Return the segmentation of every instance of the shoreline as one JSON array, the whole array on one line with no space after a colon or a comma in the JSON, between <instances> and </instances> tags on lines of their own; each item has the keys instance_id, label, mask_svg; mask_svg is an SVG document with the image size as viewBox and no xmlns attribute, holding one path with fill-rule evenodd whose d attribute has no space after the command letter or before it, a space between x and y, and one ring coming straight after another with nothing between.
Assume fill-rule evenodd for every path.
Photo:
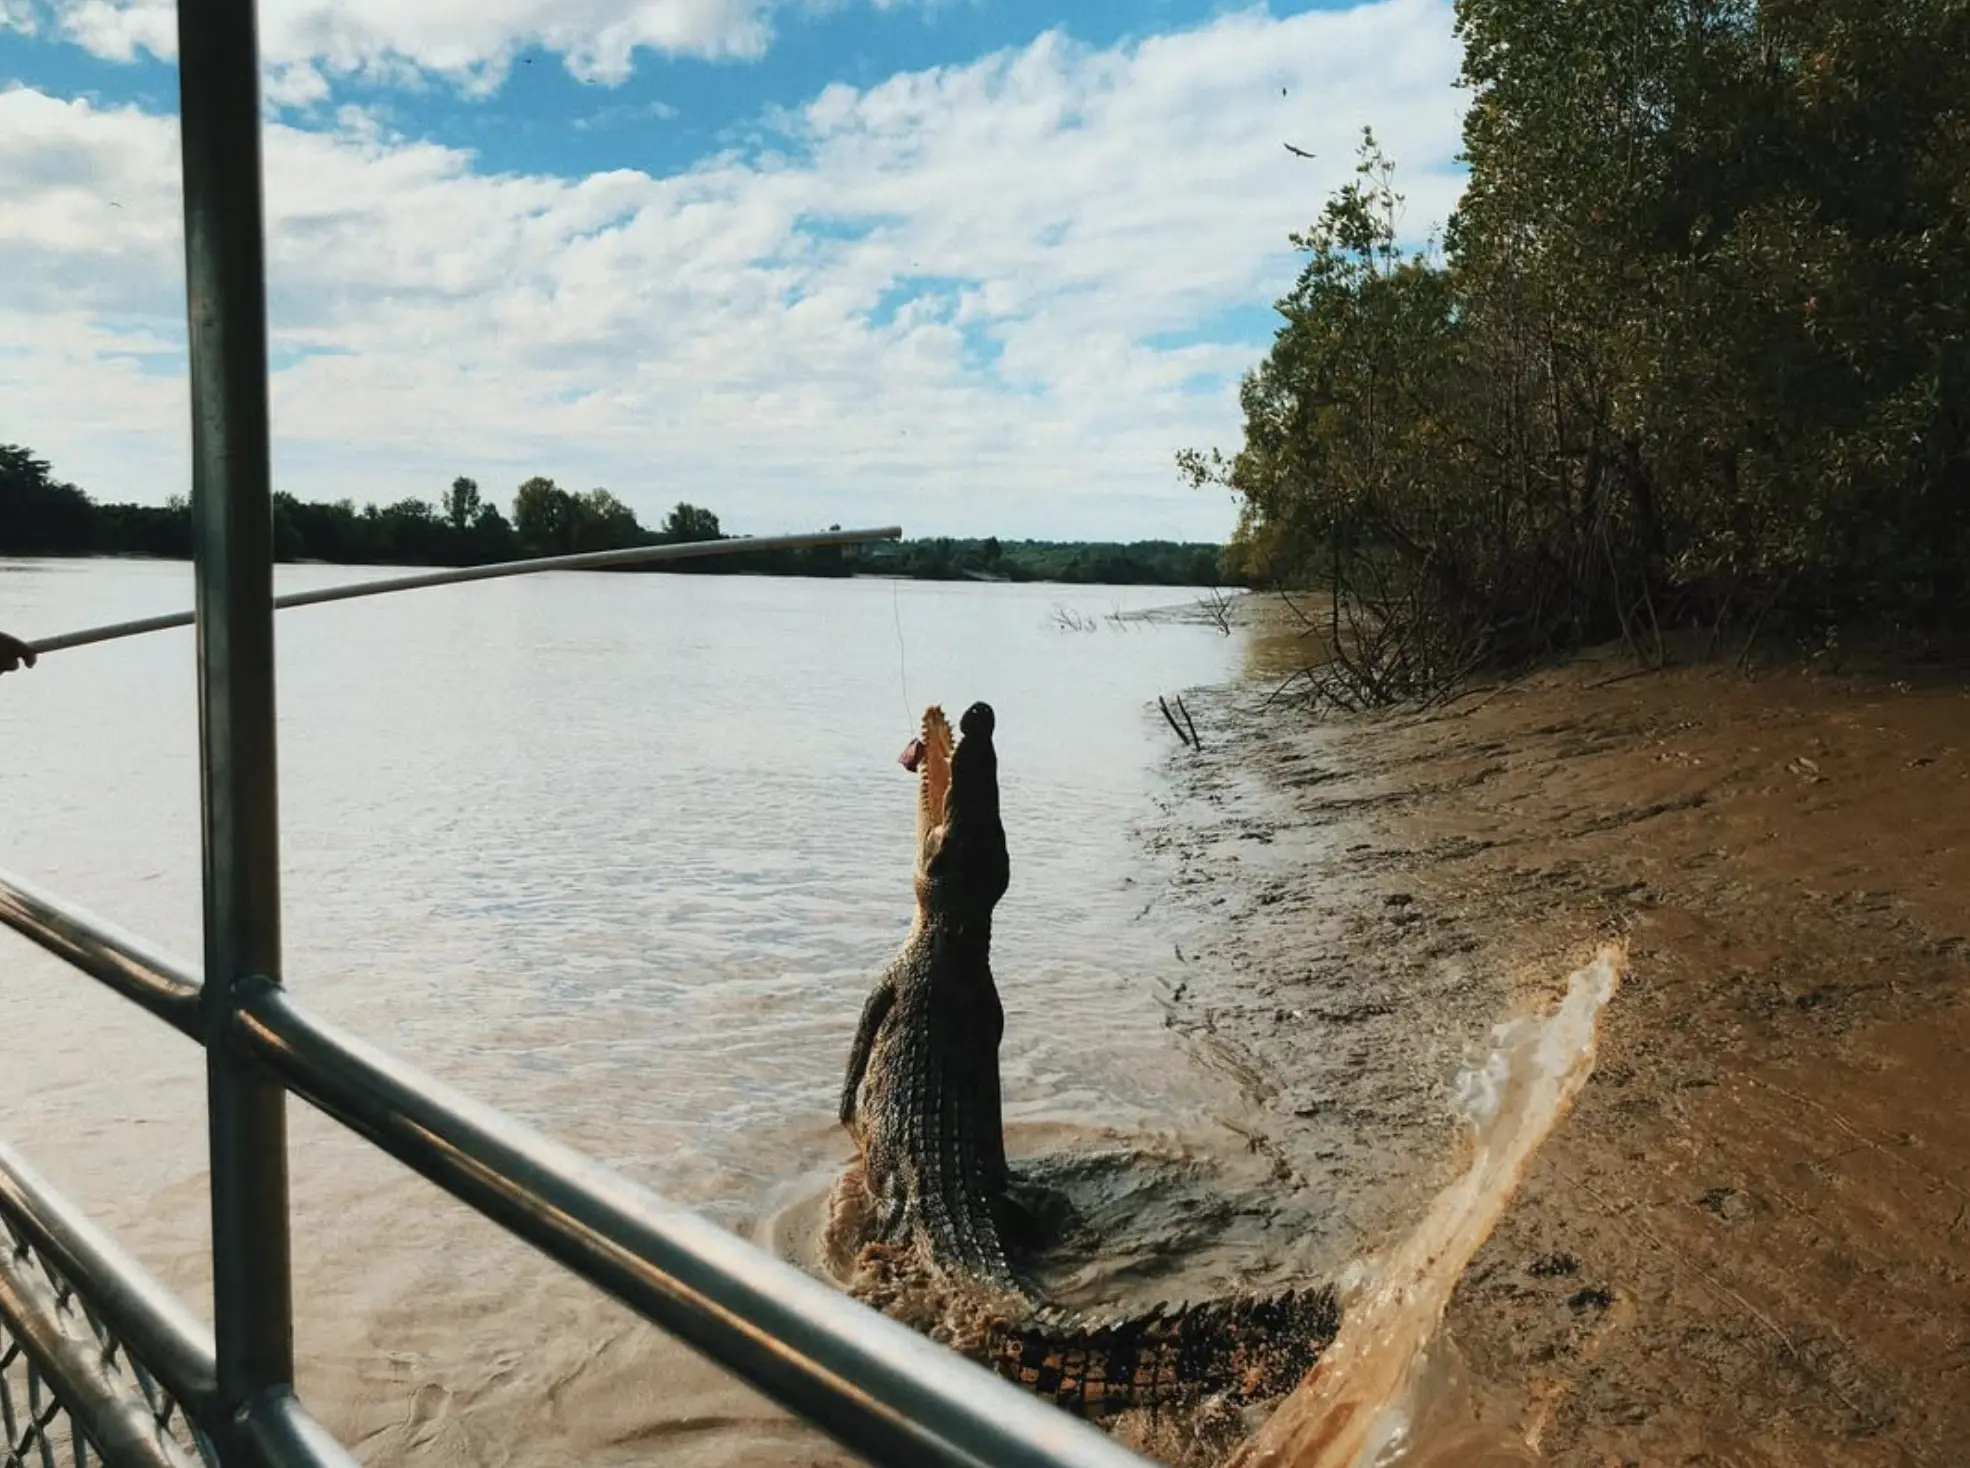
<instances>
[{"instance_id":1,"label":"shoreline","mask_svg":"<svg viewBox=\"0 0 1970 1468\"><path fill-rule=\"evenodd\" d=\"M1904 1465L1958 1462L1970 1438L1970 1124L1951 1103L1970 1022L1970 690L1863 677L1678 669L1634 678L1589 655L1441 713L1328 722L1264 699L1263 679L1185 694L1206 734L1205 752L1173 754L1179 793L1140 836L1163 860L1188 975L1166 1002L1172 1027L1259 1096L1282 1187L1326 1192L1336 1263L1396 1240L1456 1169L1447 1085L1499 1021L1546 1003L1602 940L1627 940L1631 974L1602 1019L1599 1065L1452 1296L1444 1346L1470 1376L1469 1408L1550 1464Z\"/></svg>"}]
</instances>

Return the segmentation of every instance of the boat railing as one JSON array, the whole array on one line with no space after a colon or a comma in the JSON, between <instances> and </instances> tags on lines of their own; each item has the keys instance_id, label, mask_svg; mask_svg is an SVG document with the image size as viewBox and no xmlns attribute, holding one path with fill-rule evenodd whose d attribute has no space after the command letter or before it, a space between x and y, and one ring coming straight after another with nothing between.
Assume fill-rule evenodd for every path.
<instances>
[{"instance_id":1,"label":"boat railing","mask_svg":"<svg viewBox=\"0 0 1970 1468\"><path fill-rule=\"evenodd\" d=\"M811 1276L317 1016L281 983L272 526L258 60L254 0L177 0L192 435L204 943L201 963L174 958L18 877L0 874L0 922L204 1048L213 1278L210 1328L5 1144L0 1154L0 1466L105 1463L115 1468L351 1468L355 1460L296 1398L285 1103L297 1095L867 1459L881 1464L1138 1468L1144 1461L1091 1427Z\"/></svg>"},{"instance_id":2,"label":"boat railing","mask_svg":"<svg viewBox=\"0 0 1970 1468\"><path fill-rule=\"evenodd\" d=\"M734 1235L316 1016L277 983L245 985L222 1044L229 1057L295 1094L871 1460L879 1463L1138 1465L1143 1461L1093 1429ZM0 1326L6 1334L0 1407L13 1460L34 1464L61 1425L89 1457L115 1464L345 1464L351 1461L294 1401L290 1381L272 1382L247 1401L223 1393L213 1339L202 1323L34 1171L16 1149L0 1142ZM202 987L189 968L14 876L0 874L0 921L194 1041L202 1039ZM239 1312L280 1308L284 1297L231 1302Z\"/></svg>"}]
</instances>

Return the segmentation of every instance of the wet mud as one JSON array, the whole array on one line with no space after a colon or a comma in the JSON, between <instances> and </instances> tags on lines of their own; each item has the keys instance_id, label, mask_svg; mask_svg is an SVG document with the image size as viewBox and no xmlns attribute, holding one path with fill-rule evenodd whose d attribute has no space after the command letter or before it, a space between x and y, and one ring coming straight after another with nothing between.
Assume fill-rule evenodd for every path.
<instances>
[{"instance_id":1,"label":"wet mud","mask_svg":"<svg viewBox=\"0 0 1970 1468\"><path fill-rule=\"evenodd\" d=\"M1379 1256L1364 1261L1357 1285L1349 1291L1342 1330L1315 1370L1232 1459L1232 1468L1300 1465L1304 1468L1351 1468L1358 1463L1447 1464L1467 1460L1473 1446L1466 1433L1451 1433L1457 1457L1446 1456L1447 1424L1441 1422L1453 1385L1429 1356L1441 1332L1445 1310L1474 1253L1490 1236L1541 1146L1564 1118L1593 1069L1601 1014L1617 990L1627 960L1618 945L1610 945L1570 978L1565 996L1549 1015L1528 1016L1497 1027L1490 1056L1460 1076L1456 1109L1467 1156L1460 1176L1437 1196L1418 1225ZM1485 1455L1495 1461L1513 1445L1495 1432Z\"/></svg>"},{"instance_id":2,"label":"wet mud","mask_svg":"<svg viewBox=\"0 0 1970 1468\"><path fill-rule=\"evenodd\" d=\"M1688 669L1638 677L1611 657L1583 661L1422 717L1320 723L1263 701L1270 684L1185 694L1207 739L1203 755L1179 755L1186 791L1142 834L1166 858L1188 977L1168 997L1171 1026L1260 1100L1253 1147L1278 1159L1282 1186L1316 1195L1330 1257L1369 1260L1416 1236L1461 1176L1453 1088L1496 1019L1552 1011L1568 976L1609 939L1626 944L1626 978L1602 1017L1598 1061L1454 1288L1440 1330L1417 1355L1401 1441L1360 1442L1359 1463L1625 1465L1953 1465L1970 1460L1970 1108L1962 1102L1970 1022L1970 701L1960 681ZM1305 1453L1246 1461L1326 1463Z\"/></svg>"}]
</instances>

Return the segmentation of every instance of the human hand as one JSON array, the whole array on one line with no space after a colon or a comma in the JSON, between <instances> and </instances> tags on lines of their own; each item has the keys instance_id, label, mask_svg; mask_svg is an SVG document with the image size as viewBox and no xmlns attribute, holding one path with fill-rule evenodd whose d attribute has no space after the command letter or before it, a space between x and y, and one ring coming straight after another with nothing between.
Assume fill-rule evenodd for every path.
<instances>
[{"instance_id":1,"label":"human hand","mask_svg":"<svg viewBox=\"0 0 1970 1468\"><path fill-rule=\"evenodd\" d=\"M16 670L21 667L33 667L36 662L36 653L30 645L4 633L0 633L0 674Z\"/></svg>"}]
</instances>

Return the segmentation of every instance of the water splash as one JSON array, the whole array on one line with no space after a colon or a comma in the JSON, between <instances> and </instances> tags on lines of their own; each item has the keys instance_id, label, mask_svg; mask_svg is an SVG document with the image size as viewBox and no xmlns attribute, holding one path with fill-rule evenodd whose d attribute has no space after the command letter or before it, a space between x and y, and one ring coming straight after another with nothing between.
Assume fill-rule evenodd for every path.
<instances>
[{"instance_id":1,"label":"water splash","mask_svg":"<svg viewBox=\"0 0 1970 1468\"><path fill-rule=\"evenodd\" d=\"M1494 1433L1481 1443L1468 1420L1456 1424L1444 1404L1468 1393L1454 1349L1438 1332L1451 1292L1509 1203L1534 1152L1563 1117L1594 1066L1600 1013L1618 988L1627 961L1622 947L1610 944L1570 977L1567 995L1552 1013L1498 1026L1490 1056L1458 1079L1457 1100L1471 1155L1465 1174L1439 1194L1422 1222L1391 1254L1360 1271L1348 1291L1340 1334L1315 1370L1231 1459L1226 1468L1416 1468L1449 1449L1459 1465L1536 1463L1527 1445Z\"/></svg>"}]
</instances>

